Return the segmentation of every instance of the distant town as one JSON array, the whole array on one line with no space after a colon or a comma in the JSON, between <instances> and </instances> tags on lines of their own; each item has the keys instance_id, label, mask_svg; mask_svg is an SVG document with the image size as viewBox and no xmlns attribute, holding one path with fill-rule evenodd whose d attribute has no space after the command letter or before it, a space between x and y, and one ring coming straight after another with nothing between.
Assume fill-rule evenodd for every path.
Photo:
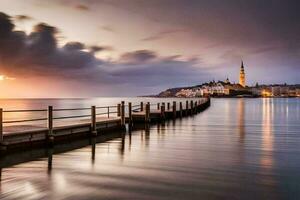
<instances>
[{"instance_id":1,"label":"distant town","mask_svg":"<svg viewBox=\"0 0 300 200\"><path fill-rule=\"evenodd\" d=\"M231 83L229 79L222 81L213 81L190 87L172 88L166 90L155 96L160 97L200 97L204 96L219 97L300 97L300 84L292 85L285 84L259 85L257 82L255 86L246 86L246 76L243 62L242 60L239 76L239 83Z\"/></svg>"}]
</instances>

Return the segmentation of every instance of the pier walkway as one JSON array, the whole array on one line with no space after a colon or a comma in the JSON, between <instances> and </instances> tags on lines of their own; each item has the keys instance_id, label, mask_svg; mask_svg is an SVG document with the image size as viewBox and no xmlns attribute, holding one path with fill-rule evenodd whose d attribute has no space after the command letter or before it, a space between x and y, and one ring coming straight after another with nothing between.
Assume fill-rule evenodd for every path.
<instances>
[{"instance_id":1,"label":"pier walkway","mask_svg":"<svg viewBox=\"0 0 300 200\"><path fill-rule=\"evenodd\" d=\"M154 104L150 104L150 102L142 102L138 105L134 105L130 102L125 103L124 101L115 106L110 106L100 107L92 106L89 108L78 108L56 109L50 106L46 109L36 110L4 110L0 108L0 144L3 151L25 146L32 146L36 144L48 145L52 145L59 141L66 139L69 140L74 137L85 136L96 136L99 134L104 134L110 131L116 130L120 131L125 129L126 122L130 126L136 123L146 123L159 122L170 119L174 119L195 114L202 111L210 106L210 98L200 98L196 100L187 100L184 102L165 102ZM11 118L19 115L29 117L25 119ZM28 116L35 116L31 113L36 113L39 117L34 118Z\"/></svg>"}]
</instances>

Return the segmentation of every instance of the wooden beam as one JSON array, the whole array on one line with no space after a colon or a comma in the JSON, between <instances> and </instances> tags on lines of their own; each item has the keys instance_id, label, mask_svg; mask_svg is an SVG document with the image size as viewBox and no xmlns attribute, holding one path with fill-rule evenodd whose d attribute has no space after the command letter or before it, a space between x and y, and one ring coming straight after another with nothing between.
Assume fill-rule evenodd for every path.
<instances>
[{"instance_id":1,"label":"wooden beam","mask_svg":"<svg viewBox=\"0 0 300 200\"><path fill-rule=\"evenodd\" d=\"M96 106L91 106L91 132L93 136L97 136L96 125Z\"/></svg>"},{"instance_id":2,"label":"wooden beam","mask_svg":"<svg viewBox=\"0 0 300 200\"><path fill-rule=\"evenodd\" d=\"M128 123L131 124L132 124L132 104L130 101L128 104L128 115L129 113L128 119Z\"/></svg>"},{"instance_id":3,"label":"wooden beam","mask_svg":"<svg viewBox=\"0 0 300 200\"><path fill-rule=\"evenodd\" d=\"M3 144L3 110L4 109L0 108L0 146L1 144L2 142Z\"/></svg>"},{"instance_id":4,"label":"wooden beam","mask_svg":"<svg viewBox=\"0 0 300 200\"><path fill-rule=\"evenodd\" d=\"M53 108L52 106L48 106L47 115L48 115L47 118L47 122L48 132L47 139L51 146L54 140L53 127Z\"/></svg>"}]
</instances>

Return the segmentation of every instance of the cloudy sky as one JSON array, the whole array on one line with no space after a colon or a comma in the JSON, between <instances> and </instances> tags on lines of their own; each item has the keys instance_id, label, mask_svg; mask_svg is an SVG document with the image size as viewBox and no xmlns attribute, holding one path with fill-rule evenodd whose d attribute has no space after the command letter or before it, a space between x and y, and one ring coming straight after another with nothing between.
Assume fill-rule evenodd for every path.
<instances>
[{"instance_id":1,"label":"cloudy sky","mask_svg":"<svg viewBox=\"0 0 300 200\"><path fill-rule=\"evenodd\" d=\"M223 80L228 77L232 82L237 82L241 59L244 60L248 86L257 83L300 83L300 4L298 0L164 0L55 0L48 1L40 0L0 0L0 97L77 97L100 96L130 96L156 93L170 87L194 85L211 80Z\"/></svg>"}]
</instances>

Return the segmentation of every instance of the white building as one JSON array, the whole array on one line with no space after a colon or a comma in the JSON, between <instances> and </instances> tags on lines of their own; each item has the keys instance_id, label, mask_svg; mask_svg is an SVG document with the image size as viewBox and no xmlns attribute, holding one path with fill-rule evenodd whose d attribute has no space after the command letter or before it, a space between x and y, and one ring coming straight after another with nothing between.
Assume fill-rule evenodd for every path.
<instances>
[{"instance_id":1,"label":"white building","mask_svg":"<svg viewBox=\"0 0 300 200\"><path fill-rule=\"evenodd\" d=\"M271 87L271 90L272 96L288 96L289 94L289 87L281 86L275 86Z\"/></svg>"},{"instance_id":2,"label":"white building","mask_svg":"<svg viewBox=\"0 0 300 200\"><path fill-rule=\"evenodd\" d=\"M204 96L207 95L229 95L230 89L226 86L228 85L223 85L222 83L218 82L219 83L215 83L212 85L206 85L202 86L201 90L201 94Z\"/></svg>"},{"instance_id":3,"label":"white building","mask_svg":"<svg viewBox=\"0 0 300 200\"><path fill-rule=\"evenodd\" d=\"M296 89L296 96L300 97L300 89Z\"/></svg>"}]
</instances>

